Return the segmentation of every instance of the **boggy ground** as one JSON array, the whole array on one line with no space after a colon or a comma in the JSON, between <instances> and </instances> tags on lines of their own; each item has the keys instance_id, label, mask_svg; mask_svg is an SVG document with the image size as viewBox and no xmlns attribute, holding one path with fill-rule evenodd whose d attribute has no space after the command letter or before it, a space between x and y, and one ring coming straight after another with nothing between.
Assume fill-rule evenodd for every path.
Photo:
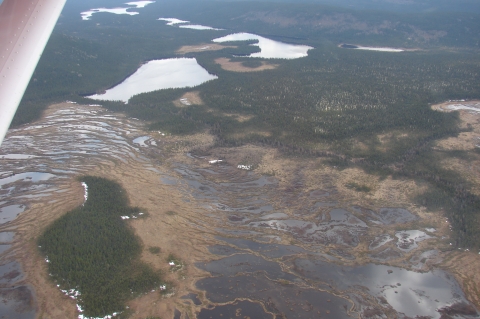
<instances>
[{"instance_id":1,"label":"boggy ground","mask_svg":"<svg viewBox=\"0 0 480 319\"><path fill-rule=\"evenodd\" d=\"M183 46L176 51L177 53L182 54L190 53L195 52L210 51L214 51L221 50L225 48L236 48L236 46L227 46L218 44L206 43L207 44L203 44L188 46Z\"/></svg>"},{"instance_id":2,"label":"boggy ground","mask_svg":"<svg viewBox=\"0 0 480 319\"><path fill-rule=\"evenodd\" d=\"M225 58L217 58L216 60L215 58L215 63L219 64L224 70L236 72L256 72L266 70L276 69L279 66L275 64L270 64L264 61L262 61L262 65L261 65L257 67L247 67L242 64L242 62L231 61L231 59Z\"/></svg>"},{"instance_id":3,"label":"boggy ground","mask_svg":"<svg viewBox=\"0 0 480 319\"><path fill-rule=\"evenodd\" d=\"M8 142L2 152L12 153L22 151L40 157L62 141L54 140L61 127L63 134L85 134L79 142L86 151L99 144L111 149L95 148L95 152L73 155L62 163L56 158L47 164L50 169L75 169L74 174L68 174L53 182L58 190L47 197L34 201L9 227L18 231L9 257L20 261L26 274L24 282L35 288L39 318L76 318L75 302L62 294L48 278L47 265L38 252L35 239L49 223L83 202L83 189L74 175L88 174L109 178L121 184L128 194L131 205L145 208L149 214L148 218L128 221L144 245L143 260L164 272L168 290L165 294L155 291L129 302L131 318L158 316L165 318L201 318L230 312L234 308L252 317L279 318L286 317L311 318L312 311L327 318L345 318L385 316L394 318L398 312L387 302L388 292L369 293L352 286L329 283L309 274L310 263L321 263L322 267L356 267L372 262L414 270L428 271L434 267L445 267L455 275L467 293L467 297L479 307L478 286L475 264L479 264L479 255L473 252L449 251L449 225L439 213L428 212L425 208L412 204L412 197L426 190L426 186L407 179L382 178L368 174L357 168L339 169L326 164L323 159L309 159L283 155L275 149L249 145L235 148L213 148L213 137L207 133L184 138L143 131L141 123L108 113L100 108L62 104L50 107L42 120L14 131L8 137L29 135L40 138L30 149ZM173 268L167 264L170 253L182 264ZM9 161L8 168L25 170L24 163ZM320 297L329 302L316 306L307 300ZM75 135L59 148L64 150L79 137ZM418 230L424 234L410 235L406 230ZM147 136L143 144L134 141L141 136ZM238 165L251 166L251 171L239 169ZM71 115L83 111L74 123ZM150 247L159 247L161 251L152 253ZM209 160L223 160L212 165ZM42 143L41 148L35 149L36 143ZM399 268L391 268L394 273L400 272ZM283 303L288 296L288 309ZM256 283L268 290L256 288ZM470 267L463 267L467 259ZM40 165L44 159L35 159Z\"/></svg>"},{"instance_id":4,"label":"boggy ground","mask_svg":"<svg viewBox=\"0 0 480 319\"><path fill-rule=\"evenodd\" d=\"M444 112L451 112L458 109L460 120L460 127L469 131L463 132L454 137L443 139L436 143L435 149L439 151L458 151L467 153L469 157L461 158L451 158L443 160L441 164L444 168L453 170L464 178L469 184L469 190L476 195L480 195L480 155L478 151L480 136L480 101L476 100L467 101L463 100L461 101L450 101L434 105L432 105L432 109ZM460 283L472 302L478 307L480 307L480 269L479 256L475 253L467 253L458 250L446 253L442 266L452 272Z\"/></svg>"}]
</instances>

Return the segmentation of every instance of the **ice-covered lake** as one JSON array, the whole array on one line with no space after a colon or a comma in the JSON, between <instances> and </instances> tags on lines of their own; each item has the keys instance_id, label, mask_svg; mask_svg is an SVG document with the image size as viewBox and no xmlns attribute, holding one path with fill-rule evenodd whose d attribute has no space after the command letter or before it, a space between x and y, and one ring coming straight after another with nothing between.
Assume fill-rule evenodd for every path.
<instances>
[{"instance_id":1,"label":"ice-covered lake","mask_svg":"<svg viewBox=\"0 0 480 319\"><path fill-rule=\"evenodd\" d=\"M180 23L179 28L191 29L198 30L224 30L222 29L212 27L196 24L190 24L190 21L178 19L176 18L160 18L156 20L167 21L166 25L173 26L174 26Z\"/></svg>"},{"instance_id":2,"label":"ice-covered lake","mask_svg":"<svg viewBox=\"0 0 480 319\"><path fill-rule=\"evenodd\" d=\"M304 57L308 55L308 50L314 49L313 47L302 45L289 44L277 41L272 40L261 36L249 33L235 33L223 37L217 38L211 41L219 43L233 41L239 41L258 40L258 43L252 44L252 46L258 46L262 52L253 53L248 57L268 58L289 59L294 59Z\"/></svg>"},{"instance_id":3,"label":"ice-covered lake","mask_svg":"<svg viewBox=\"0 0 480 319\"><path fill-rule=\"evenodd\" d=\"M343 48L349 49L366 50L372 51L389 52L401 52L405 51L405 50L397 48L383 47L373 47L361 46L349 44L341 44L340 47Z\"/></svg>"},{"instance_id":4,"label":"ice-covered lake","mask_svg":"<svg viewBox=\"0 0 480 319\"><path fill-rule=\"evenodd\" d=\"M192 25L188 24L190 25L181 25L178 27L182 28L198 30L221 30L223 29L214 28L209 26L197 25Z\"/></svg>"},{"instance_id":5,"label":"ice-covered lake","mask_svg":"<svg viewBox=\"0 0 480 319\"><path fill-rule=\"evenodd\" d=\"M210 80L217 79L218 77L209 73L202 67L198 64L195 58L172 58L174 59L153 60L143 65L133 74L118 85L108 90L103 94L96 94L87 97L98 100L120 100L126 103L133 96L141 93L145 93L163 89L176 88L193 87Z\"/></svg>"},{"instance_id":6,"label":"ice-covered lake","mask_svg":"<svg viewBox=\"0 0 480 319\"><path fill-rule=\"evenodd\" d=\"M149 4L156 2L154 1L136 1L132 2L128 2L124 4L128 5L133 7L128 7L106 8L97 8L82 12L81 13L82 20L90 20L90 19L94 13L98 13L103 12L118 14L135 15L139 14L139 12L130 11L126 11L129 9L136 8L143 8Z\"/></svg>"},{"instance_id":7,"label":"ice-covered lake","mask_svg":"<svg viewBox=\"0 0 480 319\"><path fill-rule=\"evenodd\" d=\"M176 24L188 23L191 21L182 20L175 18L160 18L156 20L164 21L168 22L165 24L172 26Z\"/></svg>"}]
</instances>

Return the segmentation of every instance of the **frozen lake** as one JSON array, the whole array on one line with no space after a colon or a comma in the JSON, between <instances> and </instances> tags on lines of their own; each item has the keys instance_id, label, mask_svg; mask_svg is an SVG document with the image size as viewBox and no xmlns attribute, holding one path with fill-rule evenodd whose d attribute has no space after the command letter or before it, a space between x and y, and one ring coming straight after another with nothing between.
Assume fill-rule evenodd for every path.
<instances>
[{"instance_id":1,"label":"frozen lake","mask_svg":"<svg viewBox=\"0 0 480 319\"><path fill-rule=\"evenodd\" d=\"M198 30L223 30L221 29L215 28L207 26L199 25L181 25L178 27L183 28Z\"/></svg>"},{"instance_id":2,"label":"frozen lake","mask_svg":"<svg viewBox=\"0 0 480 319\"><path fill-rule=\"evenodd\" d=\"M165 24L172 26L176 24L188 23L191 21L182 20L174 18L160 18L156 20L164 21L168 22Z\"/></svg>"},{"instance_id":3,"label":"frozen lake","mask_svg":"<svg viewBox=\"0 0 480 319\"><path fill-rule=\"evenodd\" d=\"M250 57L267 58L290 59L294 59L304 57L308 55L308 50L312 49L314 48L309 46L303 45L298 45L288 44L266 38L258 35L247 33L236 33L212 40L214 42L220 43L222 42L237 41L258 40L258 43L251 45L260 47L261 52L254 53L248 56Z\"/></svg>"},{"instance_id":4,"label":"frozen lake","mask_svg":"<svg viewBox=\"0 0 480 319\"><path fill-rule=\"evenodd\" d=\"M128 2L124 4L126 4L133 7L117 8L100 8L92 9L88 11L82 12L81 13L82 20L90 20L91 16L95 13L104 12L118 14L136 15L140 13L138 12L127 11L128 9L137 8L142 8L148 5L149 4L156 2L154 1L135 1L133 2Z\"/></svg>"},{"instance_id":5,"label":"frozen lake","mask_svg":"<svg viewBox=\"0 0 480 319\"><path fill-rule=\"evenodd\" d=\"M135 95L154 91L162 89L192 87L199 85L210 80L217 79L218 77L209 73L197 63L196 58L181 58L177 59L173 59L153 60L143 65L132 75L118 85L108 90L103 94L96 94L87 97L98 100L119 100L127 103L130 98Z\"/></svg>"},{"instance_id":6,"label":"frozen lake","mask_svg":"<svg viewBox=\"0 0 480 319\"><path fill-rule=\"evenodd\" d=\"M176 18L160 18L156 20L167 21L166 25L173 26L178 25L176 24L181 24L179 27L181 28L199 30L222 30L224 29L213 28L213 27L196 24L190 24L189 25L190 21L178 19Z\"/></svg>"},{"instance_id":7,"label":"frozen lake","mask_svg":"<svg viewBox=\"0 0 480 319\"><path fill-rule=\"evenodd\" d=\"M402 52L406 50L396 48L382 47L371 47L361 46L349 44L341 44L340 47L343 48L349 49L366 50L372 51L389 52Z\"/></svg>"}]
</instances>

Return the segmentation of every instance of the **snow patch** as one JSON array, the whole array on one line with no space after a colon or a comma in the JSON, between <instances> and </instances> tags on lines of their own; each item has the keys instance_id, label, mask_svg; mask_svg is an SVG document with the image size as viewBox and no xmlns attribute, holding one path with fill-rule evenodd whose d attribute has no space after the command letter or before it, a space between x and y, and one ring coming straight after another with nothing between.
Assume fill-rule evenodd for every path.
<instances>
[{"instance_id":1,"label":"snow patch","mask_svg":"<svg viewBox=\"0 0 480 319\"><path fill-rule=\"evenodd\" d=\"M88 185L84 182L81 183L84 188L84 204L87 201L88 197Z\"/></svg>"}]
</instances>

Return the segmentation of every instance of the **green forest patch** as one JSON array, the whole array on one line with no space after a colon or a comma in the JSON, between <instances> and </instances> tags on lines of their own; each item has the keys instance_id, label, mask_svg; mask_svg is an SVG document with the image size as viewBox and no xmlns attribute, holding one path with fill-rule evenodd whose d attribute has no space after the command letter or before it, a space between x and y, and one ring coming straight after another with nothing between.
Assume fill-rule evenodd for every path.
<instances>
[{"instance_id":1,"label":"green forest patch","mask_svg":"<svg viewBox=\"0 0 480 319\"><path fill-rule=\"evenodd\" d=\"M142 247L140 242L126 222L120 217L137 215L139 208L129 206L125 191L115 182L99 177L86 176L80 179L88 185L88 199L84 205L69 212L50 225L38 240L39 249L49 261L48 270L56 284L63 290L73 289L80 292L77 302L84 310L84 314L89 317L103 317L114 312L120 312L124 310L124 303L129 299L157 287L162 283L160 274L139 260Z\"/></svg>"}]
</instances>

